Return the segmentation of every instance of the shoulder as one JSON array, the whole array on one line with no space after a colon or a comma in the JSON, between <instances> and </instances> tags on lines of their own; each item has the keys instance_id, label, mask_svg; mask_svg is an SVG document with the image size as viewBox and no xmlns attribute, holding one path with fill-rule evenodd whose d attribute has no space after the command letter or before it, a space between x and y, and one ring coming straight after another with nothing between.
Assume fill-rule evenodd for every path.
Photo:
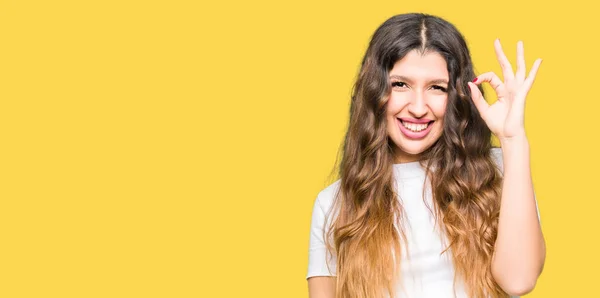
<instances>
[{"instance_id":1,"label":"shoulder","mask_svg":"<svg viewBox=\"0 0 600 298\"><path fill-rule=\"evenodd\" d=\"M339 179L334 182L323 189L319 192L316 200L315 204L318 204L321 209L326 213L330 210L333 204L336 195L339 189L341 183L341 179Z\"/></svg>"}]
</instances>

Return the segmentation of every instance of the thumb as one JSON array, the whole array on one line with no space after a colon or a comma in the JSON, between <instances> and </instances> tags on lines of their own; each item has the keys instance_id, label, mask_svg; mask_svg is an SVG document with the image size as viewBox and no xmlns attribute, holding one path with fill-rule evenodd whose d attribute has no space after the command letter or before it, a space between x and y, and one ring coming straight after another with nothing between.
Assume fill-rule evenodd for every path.
<instances>
[{"instance_id":1,"label":"thumb","mask_svg":"<svg viewBox=\"0 0 600 298\"><path fill-rule=\"evenodd\" d=\"M471 82L467 83L471 92L471 98L473 101L481 116L482 116L489 107L489 105L485 100L483 96L477 86L477 85Z\"/></svg>"}]
</instances>

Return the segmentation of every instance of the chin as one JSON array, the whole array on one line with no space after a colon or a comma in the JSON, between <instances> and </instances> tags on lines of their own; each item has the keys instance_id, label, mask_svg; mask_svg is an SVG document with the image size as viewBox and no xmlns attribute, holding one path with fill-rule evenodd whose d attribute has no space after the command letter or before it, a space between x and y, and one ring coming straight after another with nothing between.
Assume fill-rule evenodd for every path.
<instances>
[{"instance_id":1,"label":"chin","mask_svg":"<svg viewBox=\"0 0 600 298\"><path fill-rule=\"evenodd\" d=\"M408 155L413 155L417 156L422 154L432 147L435 143L435 139L436 140L440 139L438 135L434 140L428 139L430 140L423 140L416 142L410 140L402 139L400 140L399 144L396 144L397 148L401 150L404 153Z\"/></svg>"},{"instance_id":2,"label":"chin","mask_svg":"<svg viewBox=\"0 0 600 298\"><path fill-rule=\"evenodd\" d=\"M427 136L421 139L411 139L404 135L400 128L397 127L393 130L389 131L390 135L394 135L393 142L395 144L396 150L400 150L401 154L409 156L413 158L417 157L431 148L441 136L442 132L441 122L435 121L438 123L434 123L432 129Z\"/></svg>"},{"instance_id":3,"label":"chin","mask_svg":"<svg viewBox=\"0 0 600 298\"><path fill-rule=\"evenodd\" d=\"M412 155L419 155L426 151L429 147L402 147L400 148L405 154Z\"/></svg>"}]
</instances>

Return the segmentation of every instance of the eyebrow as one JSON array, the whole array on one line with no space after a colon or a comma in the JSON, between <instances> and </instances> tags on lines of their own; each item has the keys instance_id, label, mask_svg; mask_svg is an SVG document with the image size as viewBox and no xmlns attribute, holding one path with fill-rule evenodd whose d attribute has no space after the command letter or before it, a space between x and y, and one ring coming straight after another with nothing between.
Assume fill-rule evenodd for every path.
<instances>
[{"instance_id":1,"label":"eyebrow","mask_svg":"<svg viewBox=\"0 0 600 298\"><path fill-rule=\"evenodd\" d=\"M390 78L392 78L400 80L409 82L409 83L413 81L409 78L404 76L398 75L391 75ZM437 78L439 79L433 79L428 82L431 84L438 84L442 83L444 84L448 84L448 80L446 79L441 79Z\"/></svg>"}]
</instances>

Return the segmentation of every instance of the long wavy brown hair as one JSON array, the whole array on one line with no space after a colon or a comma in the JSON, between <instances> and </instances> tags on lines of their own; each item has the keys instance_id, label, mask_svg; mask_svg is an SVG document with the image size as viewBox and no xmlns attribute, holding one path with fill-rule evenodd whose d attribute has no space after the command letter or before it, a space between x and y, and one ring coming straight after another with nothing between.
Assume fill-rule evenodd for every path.
<instances>
[{"instance_id":1,"label":"long wavy brown hair","mask_svg":"<svg viewBox=\"0 0 600 298\"><path fill-rule=\"evenodd\" d=\"M436 222L447 237L447 247L442 253L451 253L455 271L454 284L461 278L470 297L509 297L494 280L491 273L491 264L499 217L501 186L501 174L491 155L491 132L480 116L470 97L467 82L475 77L469 50L463 36L452 24L438 17L426 14L413 13L393 16L382 24L373 34L352 91L349 125L344 140L340 164L336 158L336 166L340 179L333 206L334 211L328 216L329 228L324 230L324 238L329 251L337 259L336 298L360 298L395 297L395 286L399 279L401 254L406 252L406 239L401 223L403 209L395 188L393 168L394 160L394 144L387 135L385 113L391 90L389 72L397 61L413 50L436 51L446 60L450 81L447 88L448 96L442 136L424 152L420 161L431 185Z\"/></svg>"}]
</instances>

